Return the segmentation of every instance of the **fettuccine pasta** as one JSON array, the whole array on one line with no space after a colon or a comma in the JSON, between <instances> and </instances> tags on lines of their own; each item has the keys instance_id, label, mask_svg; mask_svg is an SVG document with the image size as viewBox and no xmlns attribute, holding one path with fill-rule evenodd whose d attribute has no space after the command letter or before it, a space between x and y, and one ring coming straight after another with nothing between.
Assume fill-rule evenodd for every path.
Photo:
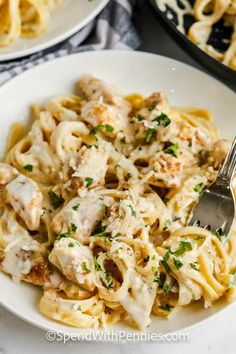
<instances>
[{"instance_id":1,"label":"fettuccine pasta","mask_svg":"<svg viewBox=\"0 0 236 354\"><path fill-rule=\"evenodd\" d=\"M0 47L5 47L10 45L15 42L18 38L23 37L35 37L40 35L47 27L50 16L52 10L61 0L0 0Z\"/></svg>"},{"instance_id":2,"label":"fettuccine pasta","mask_svg":"<svg viewBox=\"0 0 236 354\"><path fill-rule=\"evenodd\" d=\"M71 326L83 328L106 326L122 321L143 330L151 323L151 314L171 318L183 307L195 301L201 300L206 309L221 298L231 301L235 299L234 278L236 262L236 246L234 230L228 242L224 245L224 230L213 232L200 228L187 226L189 216L203 189L215 179L218 169L228 150L228 141L219 139L218 132L212 125L212 116L207 110L196 108L171 108L163 92L155 92L147 98L137 94L124 97L113 87L94 77L86 77L79 80L78 95L65 95L54 98L41 107L34 105L34 121L28 132L17 124L11 130L4 162L0 163L0 269L17 281L23 280L41 287L44 292L39 305L40 311L46 316Z\"/></svg>"}]
</instances>

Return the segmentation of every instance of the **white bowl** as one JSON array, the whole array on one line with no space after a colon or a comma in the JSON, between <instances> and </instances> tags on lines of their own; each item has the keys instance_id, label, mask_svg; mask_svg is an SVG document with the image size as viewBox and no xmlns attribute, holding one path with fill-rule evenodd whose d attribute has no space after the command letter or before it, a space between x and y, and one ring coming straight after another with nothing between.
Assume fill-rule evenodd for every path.
<instances>
[{"instance_id":1,"label":"white bowl","mask_svg":"<svg viewBox=\"0 0 236 354\"><path fill-rule=\"evenodd\" d=\"M53 11L46 31L37 37L31 38L20 38L14 42L11 46L4 48L0 48L0 62L2 61L11 60L32 54L50 47L66 39L87 25L91 20L95 18L100 11L105 7L109 0L94 0L90 1L86 0L63 0Z\"/></svg>"},{"instance_id":2,"label":"white bowl","mask_svg":"<svg viewBox=\"0 0 236 354\"><path fill-rule=\"evenodd\" d=\"M168 58L145 53L135 52L105 51L101 52L87 52L58 59L34 68L22 74L0 87L0 119L1 123L0 132L0 157L3 153L8 132L12 123L18 121L27 121L29 107L32 102L42 102L55 95L73 91L76 82L82 75L93 74L114 84L126 94L135 92L149 94L156 90L164 90L172 105L202 107L209 109L215 116L215 123L220 129L224 137L232 139L235 133L234 113L236 109L235 93L211 77L190 66ZM89 331L72 328L44 317L38 310L38 305L41 294L41 290L26 283L14 284L7 275L0 274L0 303L16 315L40 328L68 333L85 333ZM199 304L195 304L180 311L172 321L166 320L153 316L150 332L167 333L177 331L196 324L218 313L230 305L223 303L219 303L205 311ZM123 330L131 332L129 327L121 323L113 327L114 331Z\"/></svg>"}]
</instances>

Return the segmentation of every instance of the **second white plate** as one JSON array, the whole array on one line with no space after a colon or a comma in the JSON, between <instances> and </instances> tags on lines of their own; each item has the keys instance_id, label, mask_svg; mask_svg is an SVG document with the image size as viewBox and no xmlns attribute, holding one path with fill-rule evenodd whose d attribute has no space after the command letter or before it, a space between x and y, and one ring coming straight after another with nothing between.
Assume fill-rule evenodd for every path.
<instances>
[{"instance_id":1,"label":"second white plate","mask_svg":"<svg viewBox=\"0 0 236 354\"><path fill-rule=\"evenodd\" d=\"M53 11L46 31L39 36L34 38L20 38L10 46L5 48L0 48L0 62L15 59L32 54L50 47L66 39L84 27L105 7L109 0L95 0L91 1L85 0L62 0L60 5L57 6Z\"/></svg>"}]
</instances>

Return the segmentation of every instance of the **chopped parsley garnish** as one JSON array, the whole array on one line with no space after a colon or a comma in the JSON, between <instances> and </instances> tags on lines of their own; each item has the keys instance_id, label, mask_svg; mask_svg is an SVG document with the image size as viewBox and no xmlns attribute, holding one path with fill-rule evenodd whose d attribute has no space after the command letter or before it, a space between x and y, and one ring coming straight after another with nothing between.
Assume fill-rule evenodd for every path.
<instances>
[{"instance_id":1,"label":"chopped parsley garnish","mask_svg":"<svg viewBox=\"0 0 236 354\"><path fill-rule=\"evenodd\" d=\"M49 195L51 202L52 206L53 204L54 209L58 209L64 202L64 198L61 198L63 197L57 195L55 192L51 191L50 190Z\"/></svg>"},{"instance_id":2,"label":"chopped parsley garnish","mask_svg":"<svg viewBox=\"0 0 236 354\"><path fill-rule=\"evenodd\" d=\"M138 113L136 117L138 121L142 121L146 118L140 114L139 115Z\"/></svg>"},{"instance_id":3,"label":"chopped parsley garnish","mask_svg":"<svg viewBox=\"0 0 236 354\"><path fill-rule=\"evenodd\" d=\"M165 280L165 276L162 272L159 277L158 275L154 280L154 282L157 282L158 283L165 294L168 294L170 289L168 284Z\"/></svg>"},{"instance_id":4,"label":"chopped parsley garnish","mask_svg":"<svg viewBox=\"0 0 236 354\"><path fill-rule=\"evenodd\" d=\"M177 143L175 144L173 144L169 146L169 147L164 150L164 152L173 156L177 158L178 156L177 157L177 152L179 147Z\"/></svg>"},{"instance_id":5,"label":"chopped parsley garnish","mask_svg":"<svg viewBox=\"0 0 236 354\"><path fill-rule=\"evenodd\" d=\"M104 272L104 273L106 281L107 282L106 287L109 289L113 287L113 280L109 272L107 271Z\"/></svg>"},{"instance_id":6,"label":"chopped parsley garnish","mask_svg":"<svg viewBox=\"0 0 236 354\"><path fill-rule=\"evenodd\" d=\"M102 269L100 265L97 260L97 258L94 258L94 266L96 271L102 271Z\"/></svg>"},{"instance_id":7,"label":"chopped parsley garnish","mask_svg":"<svg viewBox=\"0 0 236 354\"><path fill-rule=\"evenodd\" d=\"M199 271L199 270L196 264L195 263L191 263L189 264L192 269Z\"/></svg>"},{"instance_id":8,"label":"chopped parsley garnish","mask_svg":"<svg viewBox=\"0 0 236 354\"><path fill-rule=\"evenodd\" d=\"M181 268L183 265L183 263L175 258L173 258L173 261L175 266L177 270Z\"/></svg>"},{"instance_id":9,"label":"chopped parsley garnish","mask_svg":"<svg viewBox=\"0 0 236 354\"><path fill-rule=\"evenodd\" d=\"M170 256L170 251L168 250L164 256L163 259L165 261L169 260Z\"/></svg>"},{"instance_id":10,"label":"chopped parsley garnish","mask_svg":"<svg viewBox=\"0 0 236 354\"><path fill-rule=\"evenodd\" d=\"M73 247L76 245L72 242L71 241L68 245L68 247L72 248Z\"/></svg>"},{"instance_id":11,"label":"chopped parsley garnish","mask_svg":"<svg viewBox=\"0 0 236 354\"><path fill-rule=\"evenodd\" d=\"M166 305L158 306L161 310L169 312L171 311L170 307L167 303Z\"/></svg>"},{"instance_id":12,"label":"chopped parsley garnish","mask_svg":"<svg viewBox=\"0 0 236 354\"><path fill-rule=\"evenodd\" d=\"M154 254L151 258L151 260L155 260L156 256Z\"/></svg>"},{"instance_id":13,"label":"chopped parsley garnish","mask_svg":"<svg viewBox=\"0 0 236 354\"><path fill-rule=\"evenodd\" d=\"M167 294L168 294L170 289L169 290L169 286L165 281L162 287L164 293Z\"/></svg>"},{"instance_id":14,"label":"chopped parsley garnish","mask_svg":"<svg viewBox=\"0 0 236 354\"><path fill-rule=\"evenodd\" d=\"M90 149L94 146L97 150L98 149L98 145L97 144L93 144L91 145L87 145L87 148Z\"/></svg>"},{"instance_id":15,"label":"chopped parsley garnish","mask_svg":"<svg viewBox=\"0 0 236 354\"><path fill-rule=\"evenodd\" d=\"M29 164L26 165L22 168L26 171L31 172L33 171L33 165Z\"/></svg>"},{"instance_id":16,"label":"chopped parsley garnish","mask_svg":"<svg viewBox=\"0 0 236 354\"><path fill-rule=\"evenodd\" d=\"M145 139L147 143L150 143L154 136L156 132L155 129L148 129L147 133L146 131Z\"/></svg>"},{"instance_id":17,"label":"chopped parsley garnish","mask_svg":"<svg viewBox=\"0 0 236 354\"><path fill-rule=\"evenodd\" d=\"M152 265L151 270L154 274L157 270L158 269L154 266L153 267Z\"/></svg>"},{"instance_id":18,"label":"chopped parsley garnish","mask_svg":"<svg viewBox=\"0 0 236 354\"><path fill-rule=\"evenodd\" d=\"M205 238L202 236L197 236L193 239L197 241L203 239Z\"/></svg>"},{"instance_id":19,"label":"chopped parsley garnish","mask_svg":"<svg viewBox=\"0 0 236 354\"><path fill-rule=\"evenodd\" d=\"M118 237L122 236L122 233L121 232L117 232L119 233L115 234L114 238L115 236L115 238Z\"/></svg>"},{"instance_id":20,"label":"chopped parsley garnish","mask_svg":"<svg viewBox=\"0 0 236 354\"><path fill-rule=\"evenodd\" d=\"M173 254L178 257L179 256L183 255L185 252L185 251L189 250L190 252L192 249L192 244L189 242L185 241L181 241L179 245L179 247Z\"/></svg>"},{"instance_id":21,"label":"chopped parsley garnish","mask_svg":"<svg viewBox=\"0 0 236 354\"><path fill-rule=\"evenodd\" d=\"M131 215L135 217L137 216L137 214L135 210L133 209L132 205L129 204L128 207L129 207L131 211Z\"/></svg>"},{"instance_id":22,"label":"chopped parsley garnish","mask_svg":"<svg viewBox=\"0 0 236 354\"><path fill-rule=\"evenodd\" d=\"M164 204L166 204L167 205L170 200L169 198L164 197L163 200Z\"/></svg>"},{"instance_id":23,"label":"chopped parsley garnish","mask_svg":"<svg viewBox=\"0 0 236 354\"><path fill-rule=\"evenodd\" d=\"M72 232L76 232L77 230L77 226L73 223L71 223L71 230Z\"/></svg>"},{"instance_id":24,"label":"chopped parsley garnish","mask_svg":"<svg viewBox=\"0 0 236 354\"><path fill-rule=\"evenodd\" d=\"M112 242L111 234L108 232L103 232L99 233L91 236L94 237L105 239L103 240L106 242Z\"/></svg>"},{"instance_id":25,"label":"chopped parsley garnish","mask_svg":"<svg viewBox=\"0 0 236 354\"><path fill-rule=\"evenodd\" d=\"M77 211L80 205L79 202L78 204L73 206L72 209L75 211Z\"/></svg>"},{"instance_id":26,"label":"chopped parsley garnish","mask_svg":"<svg viewBox=\"0 0 236 354\"><path fill-rule=\"evenodd\" d=\"M132 175L131 173L127 173L126 177L128 178L126 179L129 179L133 176Z\"/></svg>"},{"instance_id":27,"label":"chopped parsley garnish","mask_svg":"<svg viewBox=\"0 0 236 354\"><path fill-rule=\"evenodd\" d=\"M125 136L120 139L121 143L125 144L126 142L126 137Z\"/></svg>"},{"instance_id":28,"label":"chopped parsley garnish","mask_svg":"<svg viewBox=\"0 0 236 354\"><path fill-rule=\"evenodd\" d=\"M160 113L162 114L157 117L153 119L153 122L157 122L157 124L163 126L163 127L167 127L171 122L170 118L164 113Z\"/></svg>"},{"instance_id":29,"label":"chopped parsley garnish","mask_svg":"<svg viewBox=\"0 0 236 354\"><path fill-rule=\"evenodd\" d=\"M197 184L196 184L195 188L194 186L194 191L198 193L202 190L203 183L199 183Z\"/></svg>"},{"instance_id":30,"label":"chopped parsley garnish","mask_svg":"<svg viewBox=\"0 0 236 354\"><path fill-rule=\"evenodd\" d=\"M114 131L114 127L110 126L112 125L106 124L104 125L98 125L92 129L90 133L91 135L95 135L97 132L101 131L112 132Z\"/></svg>"},{"instance_id":31,"label":"chopped parsley garnish","mask_svg":"<svg viewBox=\"0 0 236 354\"><path fill-rule=\"evenodd\" d=\"M212 233L221 241L222 240L221 237L226 236L226 231L225 231L220 228L220 229Z\"/></svg>"},{"instance_id":32,"label":"chopped parsley garnish","mask_svg":"<svg viewBox=\"0 0 236 354\"><path fill-rule=\"evenodd\" d=\"M82 268L86 273L90 273L91 272L89 268L88 270L87 263L86 262L82 262Z\"/></svg>"},{"instance_id":33,"label":"chopped parsley garnish","mask_svg":"<svg viewBox=\"0 0 236 354\"><path fill-rule=\"evenodd\" d=\"M57 236L57 240L59 241L63 238L67 238L70 237L70 233L68 232L64 232L66 233L61 233L61 234Z\"/></svg>"},{"instance_id":34,"label":"chopped parsley garnish","mask_svg":"<svg viewBox=\"0 0 236 354\"><path fill-rule=\"evenodd\" d=\"M167 262L166 260L165 262L164 258L162 261L161 259L161 263L164 267L167 273L171 273L172 272L171 268Z\"/></svg>"},{"instance_id":35,"label":"chopped parsley garnish","mask_svg":"<svg viewBox=\"0 0 236 354\"><path fill-rule=\"evenodd\" d=\"M85 178L86 186L87 188L91 186L93 182L93 178L89 177L87 177Z\"/></svg>"}]
</instances>

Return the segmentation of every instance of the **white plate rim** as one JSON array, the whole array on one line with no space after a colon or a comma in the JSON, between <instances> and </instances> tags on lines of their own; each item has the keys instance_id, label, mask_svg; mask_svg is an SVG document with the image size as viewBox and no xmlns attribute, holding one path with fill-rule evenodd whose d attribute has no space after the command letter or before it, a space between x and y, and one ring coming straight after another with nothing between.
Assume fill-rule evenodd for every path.
<instances>
[{"instance_id":1,"label":"white plate rim","mask_svg":"<svg viewBox=\"0 0 236 354\"><path fill-rule=\"evenodd\" d=\"M19 50L16 52L12 51L11 53L3 54L1 54L1 47L0 50L0 63L6 61L14 60L28 56L49 48L67 39L83 28L93 20L103 9L108 3L111 0L101 0L97 5L91 12L91 13L76 25L66 31L60 35L56 36L53 38L49 40L34 46L30 47L26 49ZM49 24L50 26L50 21Z\"/></svg>"},{"instance_id":2,"label":"white plate rim","mask_svg":"<svg viewBox=\"0 0 236 354\"><path fill-rule=\"evenodd\" d=\"M146 52L139 51L117 50L101 50L97 51L86 51L79 53L68 55L64 57L54 59L51 61L43 63L26 71L21 73L17 76L9 80L3 84L0 88L0 96L2 90L6 89L29 74L33 71L36 71L42 67L46 66L52 62L57 62L65 60L65 58L72 57L81 56L91 54L95 56L107 53L127 55L140 55L148 57L155 57L158 59L163 60L164 59L170 62L170 64L174 66L176 65L185 66L194 71L205 77L206 79L211 81L222 87L223 89L228 91L232 94L236 94L233 90L215 78L201 70L181 61L169 57ZM201 319L194 323L183 327L179 330L166 332L165 335L176 333L185 332L192 330L198 327L203 324L207 323L221 315L225 312L236 306L236 301L231 303L225 303L225 306L219 309L215 313L209 314L208 317ZM2 302L0 297L0 305L19 318L32 325L42 330L46 331L50 331L55 332L51 328L47 326L30 319L30 318L14 309L14 308L7 304ZM57 333L66 334L71 333L71 331L67 332L63 330L58 330ZM84 342L96 342L96 339L91 339L87 340L85 337ZM74 333L76 333L81 329L77 328L74 328ZM104 340L105 342L109 342L116 343L116 341ZM146 340L145 342L153 342L150 340ZM97 330L95 329L87 328L90 330ZM104 342L100 339L99 337L99 342ZM50 320L53 322L55 320Z\"/></svg>"}]
</instances>

